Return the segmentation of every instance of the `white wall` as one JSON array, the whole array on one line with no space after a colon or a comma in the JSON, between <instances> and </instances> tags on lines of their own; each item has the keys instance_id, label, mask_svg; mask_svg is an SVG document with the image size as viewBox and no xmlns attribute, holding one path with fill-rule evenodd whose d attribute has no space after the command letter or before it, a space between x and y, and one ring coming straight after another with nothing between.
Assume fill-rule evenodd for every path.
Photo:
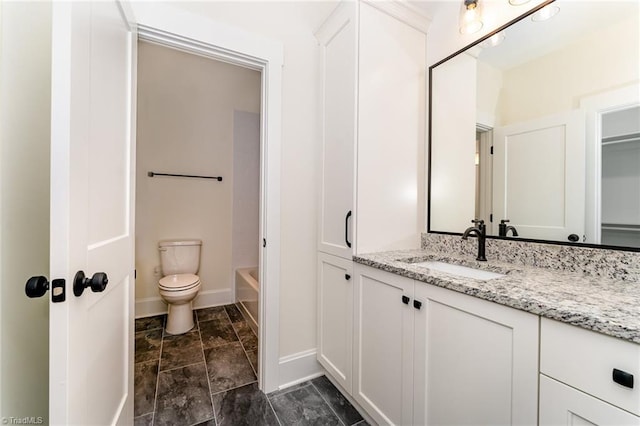
<instances>
[{"instance_id":1,"label":"white wall","mask_svg":"<svg viewBox=\"0 0 640 426\"><path fill-rule=\"evenodd\" d=\"M0 272L0 388L0 414L1 418L32 416L48 418L48 395L49 293L38 299L28 299L24 292L25 281L32 275L48 276L49 264L49 158L50 135L51 7L48 3L24 2L3 2L1 20L2 39L0 65L0 217L1 221Z\"/></svg>"},{"instance_id":2,"label":"white wall","mask_svg":"<svg viewBox=\"0 0 640 426\"><path fill-rule=\"evenodd\" d=\"M234 111L239 110L258 113L260 106L260 72L242 68L146 42L140 42L138 52L137 176L136 201L136 298L139 316L148 312L139 312L155 299L153 306L160 306L157 285L160 275L154 271L160 264L157 242L165 239L196 238L203 240L200 273L202 288L195 302L196 306L231 302L233 279L231 267L232 251L233 165ZM147 171L184 174L223 176L223 181L166 177L147 177Z\"/></svg>"},{"instance_id":3,"label":"white wall","mask_svg":"<svg viewBox=\"0 0 640 426\"><path fill-rule=\"evenodd\" d=\"M476 119L477 123L487 127L494 127L501 121L500 112L497 107L500 97L501 89L503 84L502 79L502 72L498 69L491 66L481 61L477 61L477 82L476 87L477 101Z\"/></svg>"},{"instance_id":4,"label":"white wall","mask_svg":"<svg viewBox=\"0 0 640 426\"><path fill-rule=\"evenodd\" d=\"M176 2L171 5L263 36L283 43L284 51L282 102L281 213L280 340L280 357L316 348L316 246L318 173L317 160L320 151L319 138L318 108L319 98L317 73L319 60L318 45L313 33L335 6L336 2Z\"/></svg>"},{"instance_id":5,"label":"white wall","mask_svg":"<svg viewBox=\"0 0 640 426\"><path fill-rule=\"evenodd\" d=\"M432 163L431 178L431 203L439 208L431 210L430 229L434 231L462 232L471 225L471 221L475 215L475 156L476 102L476 76L477 60L472 55L461 54L441 65L433 71L433 85L432 102L438 107L433 110L432 138L434 142L431 148L432 157L438 160Z\"/></svg>"},{"instance_id":6,"label":"white wall","mask_svg":"<svg viewBox=\"0 0 640 426\"><path fill-rule=\"evenodd\" d=\"M239 268L254 267L258 266L259 258L259 245L261 240L259 232L259 206L260 196L259 192L260 170L260 114L241 111L234 111L233 168L232 247L232 272Z\"/></svg>"}]
</instances>

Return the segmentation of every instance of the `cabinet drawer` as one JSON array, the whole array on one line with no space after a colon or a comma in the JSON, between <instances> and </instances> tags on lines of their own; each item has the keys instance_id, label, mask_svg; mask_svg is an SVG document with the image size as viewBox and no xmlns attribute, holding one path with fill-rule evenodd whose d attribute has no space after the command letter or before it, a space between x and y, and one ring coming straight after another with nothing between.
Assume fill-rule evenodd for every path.
<instances>
[{"instance_id":1,"label":"cabinet drawer","mask_svg":"<svg viewBox=\"0 0 640 426\"><path fill-rule=\"evenodd\" d=\"M540 361L540 371L546 375L635 414L640 416L640 345L556 321L543 318L541 322ZM613 378L614 369L633 375L634 382L632 388L616 383Z\"/></svg>"},{"instance_id":2,"label":"cabinet drawer","mask_svg":"<svg viewBox=\"0 0 640 426\"><path fill-rule=\"evenodd\" d=\"M640 417L636 416L577 390L540 374L540 409L539 422L540 426L558 426L562 425L573 426L579 425L618 426L640 426Z\"/></svg>"}]
</instances>

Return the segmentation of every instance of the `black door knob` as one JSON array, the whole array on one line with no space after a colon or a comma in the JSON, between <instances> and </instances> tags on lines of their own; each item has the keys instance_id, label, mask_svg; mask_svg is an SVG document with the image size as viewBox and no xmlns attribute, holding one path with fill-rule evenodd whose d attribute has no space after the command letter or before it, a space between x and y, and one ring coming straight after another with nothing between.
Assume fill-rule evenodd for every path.
<instances>
[{"instance_id":1,"label":"black door knob","mask_svg":"<svg viewBox=\"0 0 640 426\"><path fill-rule=\"evenodd\" d=\"M100 292L104 291L108 283L108 278L106 273L102 272L98 272L94 274L91 278L86 277L83 271L78 271L75 276L74 280L73 289L74 294L77 298L83 294L85 288L90 287L93 292Z\"/></svg>"},{"instance_id":2,"label":"black door knob","mask_svg":"<svg viewBox=\"0 0 640 426\"><path fill-rule=\"evenodd\" d=\"M571 234L568 236L568 240L571 242L578 242L580 238L577 234Z\"/></svg>"},{"instance_id":3,"label":"black door knob","mask_svg":"<svg viewBox=\"0 0 640 426\"><path fill-rule=\"evenodd\" d=\"M28 279L26 283L25 290L26 295L30 298L36 298L41 297L46 294L49 289L49 282L47 278L43 276L35 276Z\"/></svg>"}]
</instances>

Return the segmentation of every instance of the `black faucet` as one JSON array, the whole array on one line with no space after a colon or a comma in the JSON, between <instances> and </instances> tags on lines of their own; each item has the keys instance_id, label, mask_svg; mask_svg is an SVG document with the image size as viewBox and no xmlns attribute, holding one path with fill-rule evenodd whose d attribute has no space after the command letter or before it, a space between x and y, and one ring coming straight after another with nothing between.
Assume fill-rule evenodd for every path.
<instances>
[{"instance_id":1,"label":"black faucet","mask_svg":"<svg viewBox=\"0 0 640 426\"><path fill-rule=\"evenodd\" d=\"M509 226L505 225L510 221L507 219L503 219L499 225L499 236L504 237L506 237L508 233L511 229L513 237L518 236L518 232L514 226Z\"/></svg>"},{"instance_id":2,"label":"black faucet","mask_svg":"<svg viewBox=\"0 0 640 426\"><path fill-rule=\"evenodd\" d=\"M466 229L462 235L462 239L466 240L470 234L475 234L478 239L478 252L476 260L479 261L487 261L485 254L486 228L483 220L476 219L471 221L476 225Z\"/></svg>"}]
</instances>

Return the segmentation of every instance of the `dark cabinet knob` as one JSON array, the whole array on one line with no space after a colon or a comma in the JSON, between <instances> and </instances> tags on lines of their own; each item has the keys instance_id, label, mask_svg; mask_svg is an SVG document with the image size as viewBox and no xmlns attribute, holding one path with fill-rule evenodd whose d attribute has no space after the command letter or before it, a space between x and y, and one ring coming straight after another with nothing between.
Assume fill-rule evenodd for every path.
<instances>
[{"instance_id":1,"label":"dark cabinet knob","mask_svg":"<svg viewBox=\"0 0 640 426\"><path fill-rule=\"evenodd\" d=\"M75 296L78 297L82 295L84 291L84 289L90 287L93 292L100 292L104 291L108 283L108 278L106 273L102 272L95 273L91 278L86 277L83 271L78 271L76 274L74 279L73 290Z\"/></svg>"},{"instance_id":2,"label":"dark cabinet knob","mask_svg":"<svg viewBox=\"0 0 640 426\"><path fill-rule=\"evenodd\" d=\"M402 297L402 301L403 303L408 305L410 301L410 298L407 296L403 295Z\"/></svg>"},{"instance_id":3,"label":"dark cabinet knob","mask_svg":"<svg viewBox=\"0 0 640 426\"><path fill-rule=\"evenodd\" d=\"M345 274L345 280L349 280L351 279L351 275L347 274Z\"/></svg>"},{"instance_id":4,"label":"dark cabinet knob","mask_svg":"<svg viewBox=\"0 0 640 426\"><path fill-rule=\"evenodd\" d=\"M46 294L49 289L49 282L47 278L43 276L35 276L28 279L26 283L25 290L26 295L30 298L36 298L41 297Z\"/></svg>"},{"instance_id":5,"label":"dark cabinet knob","mask_svg":"<svg viewBox=\"0 0 640 426\"><path fill-rule=\"evenodd\" d=\"M624 371L614 368L612 372L612 378L614 382L620 384L620 385L628 388L633 389L634 385L634 378L633 374L628 373Z\"/></svg>"},{"instance_id":6,"label":"dark cabinet knob","mask_svg":"<svg viewBox=\"0 0 640 426\"><path fill-rule=\"evenodd\" d=\"M418 301L419 300L414 300L413 303L414 308L418 310L420 310L422 305L422 302Z\"/></svg>"},{"instance_id":7,"label":"dark cabinet knob","mask_svg":"<svg viewBox=\"0 0 640 426\"><path fill-rule=\"evenodd\" d=\"M568 240L571 242L578 242L580 238L577 234L571 234L568 236Z\"/></svg>"}]
</instances>

